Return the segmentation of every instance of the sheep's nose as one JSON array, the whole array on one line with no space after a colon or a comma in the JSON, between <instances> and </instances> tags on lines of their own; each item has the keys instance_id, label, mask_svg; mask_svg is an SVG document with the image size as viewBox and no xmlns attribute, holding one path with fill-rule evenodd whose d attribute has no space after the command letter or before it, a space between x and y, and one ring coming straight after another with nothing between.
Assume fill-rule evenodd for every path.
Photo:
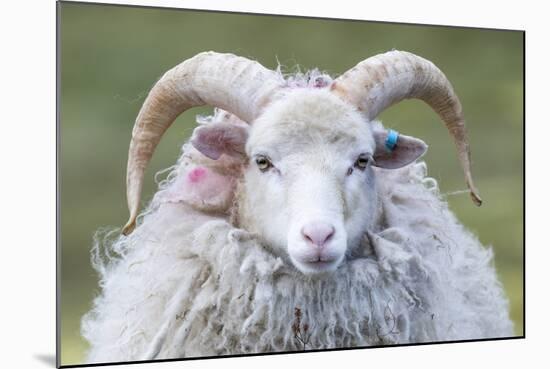
<instances>
[{"instance_id":1,"label":"sheep's nose","mask_svg":"<svg viewBox=\"0 0 550 369\"><path fill-rule=\"evenodd\" d=\"M311 222L303 227L301 231L304 238L308 241L320 248L322 247L331 239L335 232L335 228L331 225L327 223L321 222Z\"/></svg>"}]
</instances>

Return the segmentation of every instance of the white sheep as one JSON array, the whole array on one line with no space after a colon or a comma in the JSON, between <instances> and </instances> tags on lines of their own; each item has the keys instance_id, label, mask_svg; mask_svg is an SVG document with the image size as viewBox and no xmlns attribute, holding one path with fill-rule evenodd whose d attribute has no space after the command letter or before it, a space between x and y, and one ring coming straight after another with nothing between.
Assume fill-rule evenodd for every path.
<instances>
[{"instance_id":1,"label":"white sheep","mask_svg":"<svg viewBox=\"0 0 550 369\"><path fill-rule=\"evenodd\" d=\"M415 162L428 148L421 140L389 131L374 119L383 109L406 98L418 98L429 104L441 117L455 141L473 201L481 203L470 174L469 152L461 105L443 73L429 61L407 52L393 51L367 59L335 80L318 72L284 78L280 72L271 71L247 59L228 54L202 53L169 70L155 85L143 105L134 128L128 162L128 200L131 216L121 236L96 238L92 262L100 274L100 292L91 311L83 318L82 333L90 344L88 362L104 362L317 349L501 337L513 335L507 301L492 264L492 253L459 223L439 195L436 181L428 177L424 162ZM137 218L144 171L162 134L180 113L198 104L219 107L211 118L202 118L189 143L184 144L180 158L143 213Z\"/></svg>"}]
</instances>

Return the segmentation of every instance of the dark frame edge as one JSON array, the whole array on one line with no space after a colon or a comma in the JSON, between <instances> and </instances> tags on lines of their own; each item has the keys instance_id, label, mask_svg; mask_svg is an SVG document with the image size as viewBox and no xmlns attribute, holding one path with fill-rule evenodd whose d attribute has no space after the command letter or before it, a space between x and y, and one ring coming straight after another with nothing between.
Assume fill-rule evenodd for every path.
<instances>
[{"instance_id":1,"label":"dark frame edge","mask_svg":"<svg viewBox=\"0 0 550 369\"><path fill-rule=\"evenodd\" d=\"M290 14L257 13L253 12L236 11L193 8L166 7L160 6L111 3L105 3L97 1L90 2L86 2L75 0L57 0L59 3L102 6L139 8L161 10L190 11L198 11L211 13L264 16L283 17L289 17L307 19L327 20L338 21L363 22L367 22L383 24L430 27L449 27L462 29L485 30L512 32L525 32L525 30L519 29L513 29L467 26L463 26L447 25L427 23L414 23L391 21L386 21L352 18L333 18L317 16L309 16Z\"/></svg>"},{"instance_id":2,"label":"dark frame edge","mask_svg":"<svg viewBox=\"0 0 550 369\"><path fill-rule=\"evenodd\" d=\"M61 81L61 7L62 1L56 1L55 7L56 17L56 84L55 88L56 104L56 178L56 254L56 328L56 335L55 340L56 344L55 353L55 366L58 368L62 367L61 364L61 243L60 214L60 193L61 189L60 182L60 139L61 135L60 118L61 111L60 106L61 101L60 97Z\"/></svg>"},{"instance_id":3,"label":"dark frame edge","mask_svg":"<svg viewBox=\"0 0 550 369\"><path fill-rule=\"evenodd\" d=\"M128 365L154 363L175 362L216 359L250 357L295 354L304 354L318 352L325 352L346 351L370 349L383 349L401 347L433 345L441 345L461 343L489 342L525 339L524 335L520 336L501 337L464 340L444 341L413 343L390 345L382 345L355 347L336 348L301 351L268 352L264 353L241 354L227 355L178 358L147 360L129 361L82 364L77 364L63 365L58 368L73 368L96 367L122 365Z\"/></svg>"},{"instance_id":4,"label":"dark frame edge","mask_svg":"<svg viewBox=\"0 0 550 369\"><path fill-rule=\"evenodd\" d=\"M526 31L523 31L523 332L522 332L524 339L526 336Z\"/></svg>"}]
</instances>

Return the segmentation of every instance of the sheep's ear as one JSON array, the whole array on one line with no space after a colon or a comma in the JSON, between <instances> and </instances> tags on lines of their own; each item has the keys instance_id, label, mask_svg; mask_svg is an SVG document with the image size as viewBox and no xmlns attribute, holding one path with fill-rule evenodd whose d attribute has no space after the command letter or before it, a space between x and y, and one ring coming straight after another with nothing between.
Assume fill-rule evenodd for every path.
<instances>
[{"instance_id":1,"label":"sheep's ear","mask_svg":"<svg viewBox=\"0 0 550 369\"><path fill-rule=\"evenodd\" d=\"M197 127L194 131L190 143L200 152L211 159L216 160L223 154L239 158L243 158L246 156L245 151L245 144L248 137L248 127L243 125L221 122L223 123L211 123Z\"/></svg>"},{"instance_id":2,"label":"sheep's ear","mask_svg":"<svg viewBox=\"0 0 550 369\"><path fill-rule=\"evenodd\" d=\"M376 145L376 149L374 155L375 166L387 169L396 169L407 165L419 158L426 152L428 146L421 140L414 137L399 134L394 131L381 129L373 131Z\"/></svg>"}]
</instances>

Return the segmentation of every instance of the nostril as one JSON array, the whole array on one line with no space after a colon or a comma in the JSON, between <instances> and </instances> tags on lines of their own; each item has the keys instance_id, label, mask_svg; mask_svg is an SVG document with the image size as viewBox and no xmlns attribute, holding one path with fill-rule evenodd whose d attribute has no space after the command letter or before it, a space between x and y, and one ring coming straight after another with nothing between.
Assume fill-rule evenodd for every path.
<instances>
[{"instance_id":1,"label":"nostril","mask_svg":"<svg viewBox=\"0 0 550 369\"><path fill-rule=\"evenodd\" d=\"M335 232L335 228L331 225L327 223L321 222L312 222L305 225L302 229L302 234L305 239L309 242L319 247L324 246L333 236Z\"/></svg>"}]
</instances>

